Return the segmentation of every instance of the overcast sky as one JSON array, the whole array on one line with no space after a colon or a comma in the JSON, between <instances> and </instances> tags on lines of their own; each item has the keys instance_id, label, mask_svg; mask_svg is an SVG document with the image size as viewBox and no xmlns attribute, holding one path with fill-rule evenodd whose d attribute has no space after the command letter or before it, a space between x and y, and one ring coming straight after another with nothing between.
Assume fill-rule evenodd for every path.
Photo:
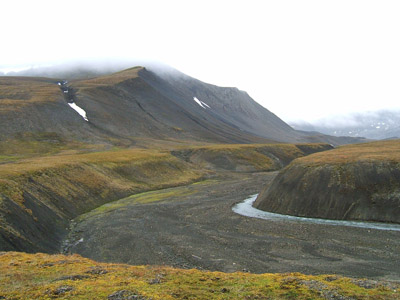
<instances>
[{"instance_id":1,"label":"overcast sky","mask_svg":"<svg viewBox=\"0 0 400 300\"><path fill-rule=\"evenodd\" d=\"M0 71L15 70L32 66L57 64L76 60L105 61L128 60L146 60L162 62L203 81L223 86L234 86L246 91L258 102L286 121L300 119L310 121L332 114L400 107L400 1L337 0L333 1L284 1L224 1L220 0L208 1L153 1L149 0L133 1L70 1L32 1L4 0L0 3Z\"/></svg>"}]
</instances>

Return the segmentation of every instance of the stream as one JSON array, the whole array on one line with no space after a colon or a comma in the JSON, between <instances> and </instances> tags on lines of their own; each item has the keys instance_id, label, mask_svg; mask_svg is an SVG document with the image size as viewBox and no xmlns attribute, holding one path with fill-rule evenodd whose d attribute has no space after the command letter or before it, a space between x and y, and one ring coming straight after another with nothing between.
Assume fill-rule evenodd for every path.
<instances>
[{"instance_id":1,"label":"stream","mask_svg":"<svg viewBox=\"0 0 400 300\"><path fill-rule=\"evenodd\" d=\"M351 221L343 220L335 220L314 218L300 217L273 213L257 209L252 206L258 195L259 194L255 194L241 202L236 204L231 209L236 213L243 216L262 219L269 220L273 220L280 221L284 220L292 222L299 222L311 224L331 225L336 226L345 226L362 228L379 230L383 230L400 231L400 225L396 224L383 223L373 222Z\"/></svg>"}]
</instances>

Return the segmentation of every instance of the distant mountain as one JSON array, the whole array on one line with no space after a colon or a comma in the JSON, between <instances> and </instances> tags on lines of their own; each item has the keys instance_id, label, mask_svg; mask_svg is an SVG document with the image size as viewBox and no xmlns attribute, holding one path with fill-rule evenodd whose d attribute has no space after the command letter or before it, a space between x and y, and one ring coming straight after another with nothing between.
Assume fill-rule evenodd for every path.
<instances>
[{"instance_id":1,"label":"distant mountain","mask_svg":"<svg viewBox=\"0 0 400 300\"><path fill-rule=\"evenodd\" d=\"M27 133L34 134L52 133L62 138L90 143L100 143L134 145L138 140L148 139L177 141L181 140L190 141L231 143L282 142L298 143L303 142L326 142L337 144L362 141L358 139L339 138L326 136L319 133L311 133L296 131L275 115L254 101L247 93L234 88L219 87L199 81L175 70L162 68L151 70L141 67L137 67L114 73L82 79L93 71L70 70L70 83L63 78L31 77L0 77L0 122L8 125L0 127L0 137L7 138ZM47 75L45 71L37 73Z\"/></svg>"},{"instance_id":2,"label":"distant mountain","mask_svg":"<svg viewBox=\"0 0 400 300\"><path fill-rule=\"evenodd\" d=\"M338 116L319 120L312 123L302 122L291 122L290 125L297 130L316 131L326 134L336 136L340 136L363 137L371 139L391 139L400 137L400 110L379 110L381 111L359 113L355 113L347 116Z\"/></svg>"}]
</instances>

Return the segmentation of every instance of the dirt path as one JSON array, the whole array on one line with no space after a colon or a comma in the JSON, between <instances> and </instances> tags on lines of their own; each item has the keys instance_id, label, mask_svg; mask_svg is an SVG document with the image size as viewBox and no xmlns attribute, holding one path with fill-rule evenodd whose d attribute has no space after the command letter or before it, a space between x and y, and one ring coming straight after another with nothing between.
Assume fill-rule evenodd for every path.
<instances>
[{"instance_id":1,"label":"dirt path","mask_svg":"<svg viewBox=\"0 0 400 300\"><path fill-rule=\"evenodd\" d=\"M185 187L181 187L146 193L101 207L79 218L71 234L69 251L100 261L121 262L137 265L145 264L166 265L187 268L195 268L228 272L237 271L248 271L256 273L277 272L301 272L309 274L338 274L350 276L400 280L400 232L386 231L338 226L307 224L297 224L276 220L272 221L250 218L235 214L231 209L234 204L257 192L260 186L272 179L277 173L259 173L257 174L227 174L219 180L211 180Z\"/></svg>"}]
</instances>

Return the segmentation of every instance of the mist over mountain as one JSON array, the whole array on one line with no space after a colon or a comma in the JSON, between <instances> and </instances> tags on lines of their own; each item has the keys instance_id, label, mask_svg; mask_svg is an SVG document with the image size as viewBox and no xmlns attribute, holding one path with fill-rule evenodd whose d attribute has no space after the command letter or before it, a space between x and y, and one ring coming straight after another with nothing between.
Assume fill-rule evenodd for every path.
<instances>
[{"instance_id":1,"label":"mist over mountain","mask_svg":"<svg viewBox=\"0 0 400 300\"><path fill-rule=\"evenodd\" d=\"M121 60L122 61L114 60L112 62L102 61L75 61L68 63L54 64L50 65L28 66L22 70L6 71L0 72L0 76L21 76L38 77L61 78L69 80L76 79L86 79L109 74L138 65L143 65L143 62L140 62ZM146 64L153 65L152 63L146 61Z\"/></svg>"},{"instance_id":2,"label":"mist over mountain","mask_svg":"<svg viewBox=\"0 0 400 300\"><path fill-rule=\"evenodd\" d=\"M383 110L354 113L346 115L342 115L332 116L328 118L322 119L312 122L302 122L304 121L288 122L292 127L298 130L313 131L317 131L328 135L339 136L364 137L371 139L391 139L400 137L400 110L396 109L391 110Z\"/></svg>"}]
</instances>

